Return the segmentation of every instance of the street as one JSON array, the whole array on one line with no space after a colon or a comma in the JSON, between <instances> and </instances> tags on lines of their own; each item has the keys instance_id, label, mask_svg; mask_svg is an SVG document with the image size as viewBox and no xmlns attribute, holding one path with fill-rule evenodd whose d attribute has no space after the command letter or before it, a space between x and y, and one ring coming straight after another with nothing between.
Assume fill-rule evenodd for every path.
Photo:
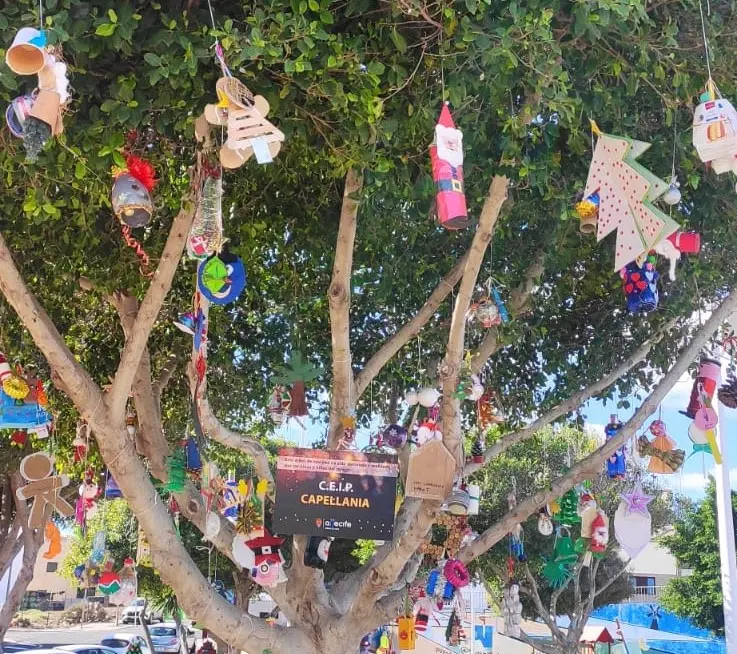
<instances>
[{"instance_id":1,"label":"street","mask_svg":"<svg viewBox=\"0 0 737 654\"><path fill-rule=\"evenodd\" d=\"M120 625L116 626L114 622L87 624L82 627L78 625L66 628L47 629L9 629L5 639L6 650L11 650L8 646L14 642L38 644L49 646L68 644L99 644L101 639L105 636L112 633L136 633L143 636L143 632L140 626L126 625Z\"/></svg>"}]
</instances>

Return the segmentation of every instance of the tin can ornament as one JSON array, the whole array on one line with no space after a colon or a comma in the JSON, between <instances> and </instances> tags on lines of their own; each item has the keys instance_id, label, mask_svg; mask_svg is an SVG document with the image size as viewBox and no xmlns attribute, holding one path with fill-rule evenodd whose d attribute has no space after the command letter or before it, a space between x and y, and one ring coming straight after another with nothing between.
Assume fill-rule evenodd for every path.
<instances>
[{"instance_id":1,"label":"tin can ornament","mask_svg":"<svg viewBox=\"0 0 737 654\"><path fill-rule=\"evenodd\" d=\"M457 230L467 227L470 223L467 213L466 199L464 194L462 132L456 128L447 101L443 105L435 130L434 141L430 148L430 154L433 178L436 185L436 209L438 221L442 227L451 230Z\"/></svg>"},{"instance_id":2,"label":"tin can ornament","mask_svg":"<svg viewBox=\"0 0 737 654\"><path fill-rule=\"evenodd\" d=\"M658 284L659 274L655 268L656 255L650 254L641 268L636 262L630 262L620 272L627 304L627 309L632 313L647 313L657 309L659 298Z\"/></svg>"},{"instance_id":3,"label":"tin can ornament","mask_svg":"<svg viewBox=\"0 0 737 654\"><path fill-rule=\"evenodd\" d=\"M132 228L142 227L148 224L153 214L153 203L150 194L156 183L154 167L148 162L133 155L128 155L126 159L126 168L114 171L114 184L112 190L112 207L117 218L124 224Z\"/></svg>"}]
</instances>

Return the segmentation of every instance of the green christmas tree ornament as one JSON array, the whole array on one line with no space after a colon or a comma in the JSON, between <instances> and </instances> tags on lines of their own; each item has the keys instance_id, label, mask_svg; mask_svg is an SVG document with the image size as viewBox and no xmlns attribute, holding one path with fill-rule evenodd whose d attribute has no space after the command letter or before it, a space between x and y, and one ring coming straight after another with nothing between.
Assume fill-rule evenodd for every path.
<instances>
[{"instance_id":1,"label":"green christmas tree ornament","mask_svg":"<svg viewBox=\"0 0 737 654\"><path fill-rule=\"evenodd\" d=\"M581 519L578 513L578 495L574 489L570 489L563 496L560 501L560 511L555 518L564 526L573 526L581 523Z\"/></svg>"}]
</instances>

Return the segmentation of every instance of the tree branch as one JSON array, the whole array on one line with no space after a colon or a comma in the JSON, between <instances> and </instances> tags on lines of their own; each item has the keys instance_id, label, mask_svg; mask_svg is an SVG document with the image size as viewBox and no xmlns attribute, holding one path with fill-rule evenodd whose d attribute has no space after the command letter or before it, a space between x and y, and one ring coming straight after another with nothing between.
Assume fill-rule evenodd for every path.
<instances>
[{"instance_id":1,"label":"tree branch","mask_svg":"<svg viewBox=\"0 0 737 654\"><path fill-rule=\"evenodd\" d=\"M494 228L507 195L509 180L503 176L495 175L492 180L480 216L478 226L468 253L452 317L444 360L441 365L440 375L442 380L442 421L443 441L447 448L457 461L462 465L462 439L460 431L460 400L454 397L458 383L464 352L464 343L466 318L484 255L493 235Z\"/></svg>"},{"instance_id":2,"label":"tree branch","mask_svg":"<svg viewBox=\"0 0 737 654\"><path fill-rule=\"evenodd\" d=\"M0 289L17 314L50 365L53 379L56 385L61 387L75 404L83 418L89 422L93 415L103 405L103 396L101 390L71 352L49 317L21 276L4 239L0 234Z\"/></svg>"},{"instance_id":3,"label":"tree branch","mask_svg":"<svg viewBox=\"0 0 737 654\"><path fill-rule=\"evenodd\" d=\"M201 168L198 160L192 175L192 180L189 192L183 199L181 208L174 220L158 266L144 299L140 306L135 323L125 344L118 368L111 387L108 400L112 420L119 420L124 416L126 403L152 328L158 316L165 298L170 288L185 246L187 237L196 211L196 206L199 200Z\"/></svg>"},{"instance_id":4,"label":"tree branch","mask_svg":"<svg viewBox=\"0 0 737 654\"><path fill-rule=\"evenodd\" d=\"M383 368L397 353L405 345L421 331L461 278L468 255L466 253L443 278L427 300L414 316L383 344L369 360L356 378L356 399L360 398L370 383L380 372Z\"/></svg>"},{"instance_id":5,"label":"tree branch","mask_svg":"<svg viewBox=\"0 0 737 654\"><path fill-rule=\"evenodd\" d=\"M684 348L669 371L664 376L652 392L618 434L590 455L573 466L568 473L553 482L550 489L531 496L519 503L500 520L459 552L458 558L467 563L481 555L498 542L516 525L525 520L542 506L559 497L578 483L599 473L604 461L615 451L627 442L657 408L665 397L697 357L706 343L721 326L723 322L733 314L737 308L737 290L733 289L730 294L712 314L710 318L695 332L689 345Z\"/></svg>"},{"instance_id":6,"label":"tree branch","mask_svg":"<svg viewBox=\"0 0 737 654\"><path fill-rule=\"evenodd\" d=\"M522 282L512 292L509 303L509 311L512 319L526 311L537 281L544 272L545 251L539 251L524 273ZM495 326L487 332L471 362L471 373L478 374L491 356L496 353L501 346L499 330Z\"/></svg>"},{"instance_id":7,"label":"tree branch","mask_svg":"<svg viewBox=\"0 0 737 654\"><path fill-rule=\"evenodd\" d=\"M361 192L363 185L363 172L355 169L350 169L346 176L342 206L340 216L332 279L328 292L332 347L332 394L330 428L328 440L328 449L335 449L341 436L341 417L350 415L355 405L355 397L350 344L350 320L351 278L359 201L356 196Z\"/></svg>"},{"instance_id":8,"label":"tree branch","mask_svg":"<svg viewBox=\"0 0 737 654\"><path fill-rule=\"evenodd\" d=\"M645 361L651 350L675 324L675 320L669 322L661 331L643 344L615 369L607 375L584 389L572 395L565 401L557 405L523 429L504 436L486 450L483 463L468 463L464 469L464 477L472 474L511 447L532 437L536 433L554 421L576 409L592 397L605 390L633 368Z\"/></svg>"},{"instance_id":9,"label":"tree branch","mask_svg":"<svg viewBox=\"0 0 737 654\"><path fill-rule=\"evenodd\" d=\"M520 587L525 594L532 599L539 617L544 621L546 625L550 630L553 637L558 636L563 636L555 623L554 617L542 602L539 592L537 582L529 568L529 566L526 562L524 566L526 584Z\"/></svg>"},{"instance_id":10,"label":"tree branch","mask_svg":"<svg viewBox=\"0 0 737 654\"><path fill-rule=\"evenodd\" d=\"M600 594L604 592L618 579L627 572L627 568L630 562L631 562L631 558L628 558L624 563L620 571L607 580L607 581L604 585L594 592L594 598L599 596Z\"/></svg>"},{"instance_id":11,"label":"tree branch","mask_svg":"<svg viewBox=\"0 0 737 654\"><path fill-rule=\"evenodd\" d=\"M202 428L205 433L216 442L241 452L251 457L254 461L254 468L257 475L260 479L266 479L273 489L274 480L269 464L266 450L257 439L239 434L225 427L214 414L209 404L206 389L206 380L202 381L198 388L196 376L191 362L187 367L187 374L191 390L198 408Z\"/></svg>"},{"instance_id":12,"label":"tree branch","mask_svg":"<svg viewBox=\"0 0 737 654\"><path fill-rule=\"evenodd\" d=\"M162 368L159 373L158 379L154 382L152 388L156 404L160 407L161 397L164 391L170 382L178 364L178 356L172 353Z\"/></svg>"}]
</instances>

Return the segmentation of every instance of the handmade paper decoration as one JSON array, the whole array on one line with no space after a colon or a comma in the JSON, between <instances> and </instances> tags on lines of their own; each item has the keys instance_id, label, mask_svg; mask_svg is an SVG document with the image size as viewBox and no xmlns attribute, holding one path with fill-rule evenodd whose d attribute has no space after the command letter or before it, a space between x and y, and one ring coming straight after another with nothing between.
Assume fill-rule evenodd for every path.
<instances>
[{"instance_id":1,"label":"handmade paper decoration","mask_svg":"<svg viewBox=\"0 0 737 654\"><path fill-rule=\"evenodd\" d=\"M400 650L405 651L414 651L416 646L416 637L415 620L413 616L400 616L397 620L399 647Z\"/></svg>"},{"instance_id":2,"label":"handmade paper decoration","mask_svg":"<svg viewBox=\"0 0 737 654\"><path fill-rule=\"evenodd\" d=\"M235 301L246 286L246 271L241 259L229 253L222 252L216 255L212 255L199 263L198 270L198 290L209 302L219 305L226 305Z\"/></svg>"},{"instance_id":3,"label":"handmade paper decoration","mask_svg":"<svg viewBox=\"0 0 737 654\"><path fill-rule=\"evenodd\" d=\"M455 475L456 463L454 458L440 440L434 440L422 446L411 454L405 486L405 492L407 496L439 501L444 501L452 489Z\"/></svg>"},{"instance_id":4,"label":"handmade paper decoration","mask_svg":"<svg viewBox=\"0 0 737 654\"><path fill-rule=\"evenodd\" d=\"M607 460L607 474L610 479L625 479L626 467L625 446L621 445ZM623 428L623 424L618 419L616 414L610 414L610 423L606 425L605 430L606 440L608 441L615 437L619 431Z\"/></svg>"},{"instance_id":5,"label":"handmade paper decoration","mask_svg":"<svg viewBox=\"0 0 737 654\"><path fill-rule=\"evenodd\" d=\"M564 585L571 574L571 566L576 562L578 555L576 554L573 542L567 529L557 535L552 558L548 559L544 565L542 573L551 588L556 589Z\"/></svg>"},{"instance_id":6,"label":"handmade paper decoration","mask_svg":"<svg viewBox=\"0 0 737 654\"><path fill-rule=\"evenodd\" d=\"M581 519L578 513L578 496L575 489L569 489L560 500L560 510L554 518L564 526L573 526L581 523Z\"/></svg>"},{"instance_id":7,"label":"handmade paper decoration","mask_svg":"<svg viewBox=\"0 0 737 654\"><path fill-rule=\"evenodd\" d=\"M273 536L265 529L263 535L247 541L246 545L253 555L253 563L250 567L253 580L263 587L271 587L287 579L285 578L282 567L285 562L279 550L285 539Z\"/></svg>"},{"instance_id":8,"label":"handmade paper decoration","mask_svg":"<svg viewBox=\"0 0 737 654\"><path fill-rule=\"evenodd\" d=\"M50 521L46 523L44 534L45 540L48 544L48 549L43 555L43 559L50 560L56 558L62 551L61 535L59 528L52 522Z\"/></svg>"},{"instance_id":9,"label":"handmade paper decoration","mask_svg":"<svg viewBox=\"0 0 737 654\"><path fill-rule=\"evenodd\" d=\"M666 238L657 242L654 247L655 252L669 259L669 277L671 281L675 281L676 277L675 273L676 265L682 254L699 254L701 243L699 234L694 232L685 232L677 231Z\"/></svg>"},{"instance_id":10,"label":"handmade paper decoration","mask_svg":"<svg viewBox=\"0 0 737 654\"><path fill-rule=\"evenodd\" d=\"M647 313L656 309L659 301L658 281L660 276L655 267L656 256L649 254L645 262L641 267L635 262L628 263L620 272L628 310L632 313Z\"/></svg>"},{"instance_id":11,"label":"handmade paper decoration","mask_svg":"<svg viewBox=\"0 0 737 654\"><path fill-rule=\"evenodd\" d=\"M656 420L648 427L651 433L655 438L651 443L645 435L639 437L637 444L637 448L639 456L651 456L648 466L648 471L658 474L672 474L682 466L685 455L684 451L676 448L676 442L668 436L665 423L661 420Z\"/></svg>"},{"instance_id":12,"label":"handmade paper decoration","mask_svg":"<svg viewBox=\"0 0 737 654\"><path fill-rule=\"evenodd\" d=\"M721 373L721 365L719 361L703 357L700 361L697 373L692 389L688 406L686 410L679 412L694 420L698 411L704 406L704 402L713 398Z\"/></svg>"},{"instance_id":13,"label":"handmade paper decoration","mask_svg":"<svg viewBox=\"0 0 737 654\"><path fill-rule=\"evenodd\" d=\"M677 231L678 224L652 204L668 189L668 184L651 173L635 160L650 147L648 143L601 133L592 121L592 129L598 137L583 196L591 203L594 196L598 196L597 240L600 241L613 231L617 231L614 267L617 271L649 252L657 242Z\"/></svg>"},{"instance_id":14,"label":"handmade paper decoration","mask_svg":"<svg viewBox=\"0 0 737 654\"><path fill-rule=\"evenodd\" d=\"M132 558L128 557L124 561L123 566L118 572L120 589L109 598L111 604L122 606L128 606L137 596L137 576L135 568L135 563Z\"/></svg>"},{"instance_id":15,"label":"handmade paper decoration","mask_svg":"<svg viewBox=\"0 0 737 654\"><path fill-rule=\"evenodd\" d=\"M432 597L433 593L422 590L418 599L414 602L413 609L413 613L415 620L415 627L418 633L424 633L427 629L429 620L433 615L436 604Z\"/></svg>"},{"instance_id":16,"label":"handmade paper decoration","mask_svg":"<svg viewBox=\"0 0 737 654\"><path fill-rule=\"evenodd\" d=\"M125 225L131 228L144 227L150 220L153 213L153 203L150 195L156 183L155 171L150 163L133 155L129 154L126 159L126 167L114 171L114 182L112 190L112 206L114 214Z\"/></svg>"},{"instance_id":17,"label":"handmade paper decoration","mask_svg":"<svg viewBox=\"0 0 737 654\"><path fill-rule=\"evenodd\" d=\"M638 482L630 493L621 494L621 501L615 515L614 524L616 538L622 548L630 557L634 557L642 551L650 541L651 533L651 518L647 506L652 498L642 492L642 488Z\"/></svg>"},{"instance_id":18,"label":"handmade paper decoration","mask_svg":"<svg viewBox=\"0 0 737 654\"><path fill-rule=\"evenodd\" d=\"M463 159L462 132L456 128L447 103L444 103L435 129L434 141L430 148L430 154L433 178L436 185L436 210L439 224L447 229L455 230L467 227L470 223L467 213L463 174Z\"/></svg>"},{"instance_id":19,"label":"handmade paper decoration","mask_svg":"<svg viewBox=\"0 0 737 654\"><path fill-rule=\"evenodd\" d=\"M609 520L604 511L598 509L596 516L591 525L591 534L590 549L594 556L604 557L609 540Z\"/></svg>"},{"instance_id":20,"label":"handmade paper decoration","mask_svg":"<svg viewBox=\"0 0 737 654\"><path fill-rule=\"evenodd\" d=\"M289 360L283 365L275 367L277 373L271 377L272 383L284 386L290 386L289 394L290 398L289 417L299 417L308 415L306 399L305 383L314 380L323 374L323 369L314 366L304 359L300 351L296 350L291 353Z\"/></svg>"},{"instance_id":21,"label":"handmade paper decoration","mask_svg":"<svg viewBox=\"0 0 737 654\"><path fill-rule=\"evenodd\" d=\"M702 162L709 163L717 174L733 171L737 170L737 112L728 100L721 97L712 79L707 80L706 91L700 96L700 103L694 112L693 125L693 144Z\"/></svg>"},{"instance_id":22,"label":"handmade paper decoration","mask_svg":"<svg viewBox=\"0 0 737 654\"><path fill-rule=\"evenodd\" d=\"M315 536L311 536L308 541L307 547L304 554L304 565L310 567L317 569L323 569L329 558L329 551L332 540L331 538L323 538Z\"/></svg>"},{"instance_id":23,"label":"handmade paper decoration","mask_svg":"<svg viewBox=\"0 0 737 654\"><path fill-rule=\"evenodd\" d=\"M290 395L286 390L284 386L277 385L271 395L268 406L269 414L272 421L276 426L282 425L289 412L291 401Z\"/></svg>"},{"instance_id":24,"label":"handmade paper decoration","mask_svg":"<svg viewBox=\"0 0 737 654\"><path fill-rule=\"evenodd\" d=\"M29 528L34 529L41 528L44 524L44 516L47 503L53 510L64 517L74 516L74 508L60 496L60 491L69 484L69 478L65 475L53 476L54 464L52 457L44 452L39 452L26 456L20 463L20 473L27 482L25 486L18 488L16 492L17 497L22 500L33 500L29 518Z\"/></svg>"},{"instance_id":25,"label":"handmade paper decoration","mask_svg":"<svg viewBox=\"0 0 737 654\"><path fill-rule=\"evenodd\" d=\"M227 127L227 140L220 150L220 161L223 167L229 169L238 168L254 154L259 164L270 163L279 152L285 135L266 119L270 109L268 102L261 96L254 96L248 88L238 80L229 75L218 80L216 87L219 103L206 105L204 117L209 125Z\"/></svg>"},{"instance_id":26,"label":"handmade paper decoration","mask_svg":"<svg viewBox=\"0 0 737 654\"><path fill-rule=\"evenodd\" d=\"M120 578L117 572L112 569L113 565L113 561L109 560L104 564L103 572L100 575L98 586L98 590L104 595L112 595L118 592L121 588Z\"/></svg>"},{"instance_id":27,"label":"handmade paper decoration","mask_svg":"<svg viewBox=\"0 0 737 654\"><path fill-rule=\"evenodd\" d=\"M442 513L437 516L433 529L429 532L428 539L421 544L419 551L435 561L441 560L444 556L455 557L461 549L466 534L470 531L465 516L453 516L447 513Z\"/></svg>"},{"instance_id":28,"label":"handmade paper decoration","mask_svg":"<svg viewBox=\"0 0 737 654\"><path fill-rule=\"evenodd\" d=\"M222 177L220 168L211 168L206 171L202 186L200 199L187 242L187 252L190 257L196 259L206 258L221 251L224 242L222 218Z\"/></svg>"},{"instance_id":29,"label":"handmade paper decoration","mask_svg":"<svg viewBox=\"0 0 737 654\"><path fill-rule=\"evenodd\" d=\"M519 638L521 634L522 606L519 593L519 584L513 580L503 588L502 605L502 614L504 625L504 631L505 635L516 638Z\"/></svg>"}]
</instances>

